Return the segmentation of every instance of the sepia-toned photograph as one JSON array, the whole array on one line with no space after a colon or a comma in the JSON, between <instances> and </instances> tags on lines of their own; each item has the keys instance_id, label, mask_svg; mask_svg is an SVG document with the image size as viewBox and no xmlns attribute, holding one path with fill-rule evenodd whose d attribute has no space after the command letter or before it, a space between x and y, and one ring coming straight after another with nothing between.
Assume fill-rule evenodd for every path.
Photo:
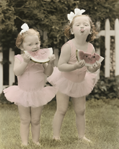
<instances>
[{"instance_id":1,"label":"sepia-toned photograph","mask_svg":"<svg viewBox=\"0 0 119 149\"><path fill-rule=\"evenodd\" d=\"M0 0L0 149L119 149L119 0Z\"/></svg>"}]
</instances>

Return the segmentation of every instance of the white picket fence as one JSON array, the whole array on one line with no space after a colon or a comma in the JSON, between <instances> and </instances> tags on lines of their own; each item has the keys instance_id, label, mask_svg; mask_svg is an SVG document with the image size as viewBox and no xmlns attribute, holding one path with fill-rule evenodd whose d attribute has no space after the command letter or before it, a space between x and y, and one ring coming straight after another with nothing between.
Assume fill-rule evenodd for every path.
<instances>
[{"instance_id":1,"label":"white picket fence","mask_svg":"<svg viewBox=\"0 0 119 149\"><path fill-rule=\"evenodd\" d=\"M3 88L7 87L8 85L12 85L12 84L15 80L15 75L14 77L13 69L14 55L14 50L13 52L11 48L10 47L9 60L11 63L9 65L9 75L8 73L9 77L9 84L7 85L3 85L3 66L1 62L0 65L0 94L2 92ZM0 62L4 61L3 60L3 54L1 50L0 52Z\"/></svg>"},{"instance_id":2,"label":"white picket fence","mask_svg":"<svg viewBox=\"0 0 119 149\"><path fill-rule=\"evenodd\" d=\"M105 23L105 30L101 30L98 35L98 37L103 36L105 36L105 46L106 50L105 57L105 77L110 77L110 36L114 36L115 38L115 66L116 64L115 69L115 76L119 75L119 65L118 67L119 61L119 57L118 59L119 55L119 21L117 18L115 21L115 25L114 30L110 30L110 23L108 19L107 19ZM1 71L0 76L0 94L4 88L11 85L15 82L15 77L13 71L13 67L14 55L14 51L11 50L13 49L10 49L9 60L11 63L9 65L9 84L7 86L3 85L3 66L1 62L0 65L0 73ZM58 49L54 49L54 53L56 57L55 65L57 65L58 57ZM0 53L0 63L3 59L3 54L1 50ZM45 32L44 34L44 38L46 38L47 34ZM98 49L98 53L100 53L100 49Z\"/></svg>"},{"instance_id":3,"label":"white picket fence","mask_svg":"<svg viewBox=\"0 0 119 149\"><path fill-rule=\"evenodd\" d=\"M15 81L15 76L13 72L14 60L14 55L15 55L13 50L10 48L9 51L10 49L9 54L9 62L10 60L9 69L9 75L8 73L9 77L9 81L8 85L3 85L3 67L2 63L3 59L3 54L1 49L0 51L0 63L1 61L0 66L0 93L1 93L3 89L7 87L12 85ZM56 57L56 59L54 63L55 67L56 66L58 61L58 49L56 49L55 48L54 53Z\"/></svg>"},{"instance_id":4,"label":"white picket fence","mask_svg":"<svg viewBox=\"0 0 119 149\"><path fill-rule=\"evenodd\" d=\"M99 36L105 36L105 46L106 50L105 55L105 77L110 77L110 62L111 64L110 59L110 36L114 36L115 38L115 76L119 75L119 65L118 67L119 63L119 19L116 19L115 22L114 30L110 30L110 23L108 18L105 23L105 30L101 30L98 35Z\"/></svg>"}]
</instances>

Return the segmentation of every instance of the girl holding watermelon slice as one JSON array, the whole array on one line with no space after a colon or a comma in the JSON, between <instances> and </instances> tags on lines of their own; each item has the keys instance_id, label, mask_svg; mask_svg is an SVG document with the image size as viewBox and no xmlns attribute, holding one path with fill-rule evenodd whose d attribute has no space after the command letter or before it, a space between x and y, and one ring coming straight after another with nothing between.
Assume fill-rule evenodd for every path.
<instances>
[{"instance_id":1,"label":"girl holding watermelon slice","mask_svg":"<svg viewBox=\"0 0 119 149\"><path fill-rule=\"evenodd\" d=\"M55 56L53 55L52 54L49 58L49 62L47 63L36 63L32 61L31 62L30 56L27 52L34 53L35 51L35 53L40 50L40 37L39 33L35 30L33 29L29 29L28 24L24 24L21 26L22 30L18 35L17 39L16 40L16 46L22 50L24 54L19 54L15 56L14 68L14 72L18 79L18 86L11 86L5 89L4 90L5 97L11 102L14 102L18 107L19 112L20 116L20 133L23 147L28 145L29 129L31 123L31 128L32 138L33 142L37 145L40 145L39 141L40 127L40 119L43 107L46 104L54 98L56 93L56 88L50 86L44 87L46 82L46 77L52 74L54 64ZM46 48L44 52L47 52Z\"/></svg>"},{"instance_id":2,"label":"girl holding watermelon slice","mask_svg":"<svg viewBox=\"0 0 119 149\"><path fill-rule=\"evenodd\" d=\"M76 116L76 124L78 132L78 138L84 140L88 142L90 142L90 140L85 137L85 114L86 95L88 95L93 89L97 81L98 75L98 70L101 66L101 62L96 61L94 65L93 64L88 66L85 65L85 60L83 59L79 61L77 61L76 54L76 50L79 49L89 54L94 54L95 50L93 46L89 41L93 41L96 34L91 18L87 15L83 15L81 14L85 12L85 10L81 10L77 8L76 7L75 12L75 13L71 12L71 13L67 15L68 19L70 22L68 27L65 31L65 35L69 36L68 37L72 34L74 35L74 38L65 43L62 47L61 52L61 53L58 64L58 68L59 69L55 68L53 73L48 79L48 81L52 84L57 86L59 91L58 92L56 96L57 105L57 109L53 120L53 139L58 140L60 140L60 131L63 119L67 110L69 101L69 97L71 98Z\"/></svg>"}]
</instances>

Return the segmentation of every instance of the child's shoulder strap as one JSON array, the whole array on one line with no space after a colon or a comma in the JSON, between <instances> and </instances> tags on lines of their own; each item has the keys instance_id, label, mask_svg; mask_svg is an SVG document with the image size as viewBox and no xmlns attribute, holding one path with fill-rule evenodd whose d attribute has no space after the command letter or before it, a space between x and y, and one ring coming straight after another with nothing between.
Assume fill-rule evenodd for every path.
<instances>
[{"instance_id":1,"label":"child's shoulder strap","mask_svg":"<svg viewBox=\"0 0 119 149\"><path fill-rule=\"evenodd\" d=\"M20 59L18 60L23 61L23 59L21 55L22 54L18 54L14 56L16 57L14 58Z\"/></svg>"},{"instance_id":2,"label":"child's shoulder strap","mask_svg":"<svg viewBox=\"0 0 119 149\"><path fill-rule=\"evenodd\" d=\"M71 50L73 45L72 44L72 40L70 40L66 42L61 48L62 51L62 47L67 44L71 47Z\"/></svg>"},{"instance_id":3,"label":"child's shoulder strap","mask_svg":"<svg viewBox=\"0 0 119 149\"><path fill-rule=\"evenodd\" d=\"M73 46L73 44L72 40L67 41L67 45L68 43L72 49Z\"/></svg>"},{"instance_id":4,"label":"child's shoulder strap","mask_svg":"<svg viewBox=\"0 0 119 149\"><path fill-rule=\"evenodd\" d=\"M90 53L94 53L95 51L95 49L93 45L94 44L88 43L88 47L87 52Z\"/></svg>"}]
</instances>

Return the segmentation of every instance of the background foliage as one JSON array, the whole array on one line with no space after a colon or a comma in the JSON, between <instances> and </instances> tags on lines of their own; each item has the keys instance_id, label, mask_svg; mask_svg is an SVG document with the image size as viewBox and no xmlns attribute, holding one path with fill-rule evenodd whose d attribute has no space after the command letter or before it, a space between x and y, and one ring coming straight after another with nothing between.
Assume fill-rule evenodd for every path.
<instances>
[{"instance_id":1,"label":"background foliage","mask_svg":"<svg viewBox=\"0 0 119 149\"><path fill-rule=\"evenodd\" d=\"M69 11L74 11L74 8L78 7L86 10L85 14L89 14L94 22L99 21L101 22L101 29L105 28L104 27L104 23L106 18L109 18L112 23L112 27L115 19L119 14L118 13L118 7L117 7L119 4L118 0L41 0L16 0L3 0L5 1L0 1L0 32L1 42L2 46L6 47L10 47L14 48L15 46L15 39L17 35L21 29L20 27L24 22L28 23L29 27L37 29L39 31L47 31L48 33L48 40L44 41L42 41L42 45L46 47L46 46L50 46L60 48L63 43L64 43L64 39L63 26L68 22L67 18L67 14L71 12Z\"/></svg>"},{"instance_id":2,"label":"background foliage","mask_svg":"<svg viewBox=\"0 0 119 149\"><path fill-rule=\"evenodd\" d=\"M114 26L114 22L117 17L119 18L118 7L119 9L119 1L117 0L41 0L3 0L5 1L0 1L0 43L3 48L4 54L4 59L3 63L7 63L9 64L8 56L9 52L9 48L12 48L16 53L21 52L16 48L15 44L15 40L18 34L21 30L21 26L24 22L28 24L30 28L33 28L39 31L41 35L41 39L42 47L53 47L53 49L58 48L60 53L60 49L66 40L64 36L64 27L68 22L67 18L67 14L74 10L77 7L81 9L85 9L86 10L85 14L88 14L92 19L95 25L97 21L101 22L100 28L99 26L97 26L97 30L102 29L100 30L104 29L105 21L108 17L111 23L111 28L112 30ZM94 90L90 96L90 97L94 96L98 99L100 95L105 96L110 96L114 98L118 91L114 88L117 86L116 81L116 77L115 79L113 75L111 78L107 79L104 77L104 60L102 64L101 71L102 71L100 80ZM105 57L105 54L104 37L97 39L93 42L95 48L100 46L101 51L101 55ZM47 32L48 39L43 40L43 35L44 31L48 31Z\"/></svg>"}]
</instances>

